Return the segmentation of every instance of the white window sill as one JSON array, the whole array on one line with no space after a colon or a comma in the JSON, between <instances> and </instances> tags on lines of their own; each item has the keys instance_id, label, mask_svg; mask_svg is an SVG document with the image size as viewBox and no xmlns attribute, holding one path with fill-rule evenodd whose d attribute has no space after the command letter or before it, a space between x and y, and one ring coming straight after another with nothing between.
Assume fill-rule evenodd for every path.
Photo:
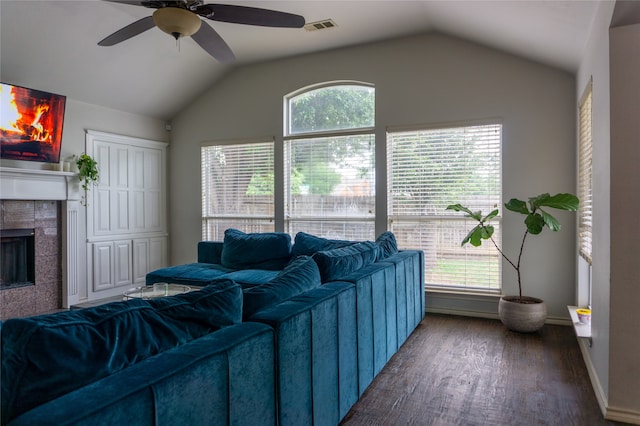
<instances>
[{"instance_id":1,"label":"white window sill","mask_svg":"<svg viewBox=\"0 0 640 426\"><path fill-rule=\"evenodd\" d=\"M576 311L579 307L569 305L567 306L577 337L589 339L590 347L592 342L591 339L592 336L591 331L591 323L586 324L579 321Z\"/></svg>"}]
</instances>

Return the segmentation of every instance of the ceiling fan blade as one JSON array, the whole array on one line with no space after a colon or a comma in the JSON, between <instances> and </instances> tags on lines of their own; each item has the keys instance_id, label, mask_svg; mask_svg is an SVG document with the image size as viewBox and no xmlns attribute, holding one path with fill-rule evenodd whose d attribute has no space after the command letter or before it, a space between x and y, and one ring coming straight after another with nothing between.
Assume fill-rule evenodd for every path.
<instances>
[{"instance_id":1,"label":"ceiling fan blade","mask_svg":"<svg viewBox=\"0 0 640 426\"><path fill-rule=\"evenodd\" d=\"M221 63L227 63L231 62L235 59L235 55L227 44L217 32L209 25L203 22L199 30L191 36L204 50Z\"/></svg>"},{"instance_id":2,"label":"ceiling fan blade","mask_svg":"<svg viewBox=\"0 0 640 426\"><path fill-rule=\"evenodd\" d=\"M204 4L195 8L194 12L211 20L232 23L260 26L290 28L302 28L305 24L305 18L299 15L271 10L251 7L221 4Z\"/></svg>"},{"instance_id":3,"label":"ceiling fan blade","mask_svg":"<svg viewBox=\"0 0 640 426\"><path fill-rule=\"evenodd\" d=\"M102 0L104 1L116 3L128 4L133 5L141 5L141 1L139 0Z\"/></svg>"},{"instance_id":4,"label":"ceiling fan blade","mask_svg":"<svg viewBox=\"0 0 640 426\"><path fill-rule=\"evenodd\" d=\"M147 16L117 31L98 42L98 46L112 46L144 32L154 27L155 25L152 16Z\"/></svg>"}]
</instances>

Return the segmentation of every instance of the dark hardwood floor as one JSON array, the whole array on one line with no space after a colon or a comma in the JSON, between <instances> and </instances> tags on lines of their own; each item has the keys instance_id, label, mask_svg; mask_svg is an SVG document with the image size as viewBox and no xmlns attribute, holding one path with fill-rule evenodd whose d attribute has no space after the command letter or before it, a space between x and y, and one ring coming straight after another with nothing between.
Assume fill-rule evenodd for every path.
<instances>
[{"instance_id":1,"label":"dark hardwood floor","mask_svg":"<svg viewBox=\"0 0 640 426\"><path fill-rule=\"evenodd\" d=\"M509 331L497 320L430 314L418 327L365 392L362 397L346 416L341 425L439 425L569 425L590 426L622 424L604 420L597 402L573 329L566 326L546 325L538 333L522 334Z\"/></svg>"}]
</instances>

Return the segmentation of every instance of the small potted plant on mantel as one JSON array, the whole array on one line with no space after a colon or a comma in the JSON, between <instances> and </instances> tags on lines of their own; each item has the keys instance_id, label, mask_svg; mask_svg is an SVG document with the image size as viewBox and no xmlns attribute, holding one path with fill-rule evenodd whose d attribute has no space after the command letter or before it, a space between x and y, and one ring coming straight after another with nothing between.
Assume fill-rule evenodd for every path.
<instances>
[{"instance_id":1,"label":"small potted plant on mantel","mask_svg":"<svg viewBox=\"0 0 640 426\"><path fill-rule=\"evenodd\" d=\"M81 204L87 206L86 195L91 186L93 186L97 184L99 180L99 175L98 162L86 153L83 153L78 156L74 156L74 157L78 171L78 175L81 186L84 192L81 200Z\"/></svg>"},{"instance_id":2,"label":"small potted plant on mantel","mask_svg":"<svg viewBox=\"0 0 640 426\"><path fill-rule=\"evenodd\" d=\"M494 210L484 217L481 211L474 212L460 204L449 205L447 209L466 213L466 216L478 222L462 241L462 245L469 243L476 247L481 245L483 240L490 240L504 259L513 267L517 274L519 292L518 296L504 295L499 302L499 316L503 324L510 330L521 332L533 332L541 328L545 322L547 311L544 301L540 299L522 295L521 267L522 255L526 239L529 234L538 235L546 227L555 232L560 230L561 226L557 219L542 208L553 208L568 211L576 211L580 202L574 194L563 193L552 196L545 193L528 199L528 203L514 198L505 203L505 208L511 211L525 215L525 229L518 256L515 261L510 258L502 251L493 238L494 227L486 223L498 215L498 209Z\"/></svg>"}]
</instances>

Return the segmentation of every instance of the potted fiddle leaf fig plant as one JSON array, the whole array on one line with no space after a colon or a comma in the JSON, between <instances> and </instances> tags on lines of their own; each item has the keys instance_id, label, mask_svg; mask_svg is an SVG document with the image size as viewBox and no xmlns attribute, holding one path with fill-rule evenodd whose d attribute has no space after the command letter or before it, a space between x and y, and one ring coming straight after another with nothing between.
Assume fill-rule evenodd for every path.
<instances>
[{"instance_id":1,"label":"potted fiddle leaf fig plant","mask_svg":"<svg viewBox=\"0 0 640 426\"><path fill-rule=\"evenodd\" d=\"M494 227L488 223L499 214L497 208L485 216L480 210L475 212L460 204L449 205L446 209L465 213L465 216L478 222L462 241L463 246L468 243L476 247L481 245L483 240L490 240L496 248L500 254L515 271L517 275L519 294L515 296L507 295L501 297L499 304L499 316L504 325L511 330L522 332L531 332L536 331L543 326L546 318L546 306L543 300L523 295L521 271L523 250L528 236L540 234L546 227L555 232L561 229L559 221L546 210L550 208L568 211L574 211L578 210L579 200L574 194L562 193L551 196L548 192L535 197L529 198L527 202L514 198L509 200L504 206L508 210L525 215L524 223L525 227L524 233L517 258L510 258L502 250L493 238Z\"/></svg>"},{"instance_id":2,"label":"potted fiddle leaf fig plant","mask_svg":"<svg viewBox=\"0 0 640 426\"><path fill-rule=\"evenodd\" d=\"M87 154L83 153L78 156L74 156L74 157L78 171L78 176L80 181L81 187L84 191L81 201L81 205L86 205L86 194L90 187L96 185L99 180L99 170L97 161Z\"/></svg>"}]
</instances>

